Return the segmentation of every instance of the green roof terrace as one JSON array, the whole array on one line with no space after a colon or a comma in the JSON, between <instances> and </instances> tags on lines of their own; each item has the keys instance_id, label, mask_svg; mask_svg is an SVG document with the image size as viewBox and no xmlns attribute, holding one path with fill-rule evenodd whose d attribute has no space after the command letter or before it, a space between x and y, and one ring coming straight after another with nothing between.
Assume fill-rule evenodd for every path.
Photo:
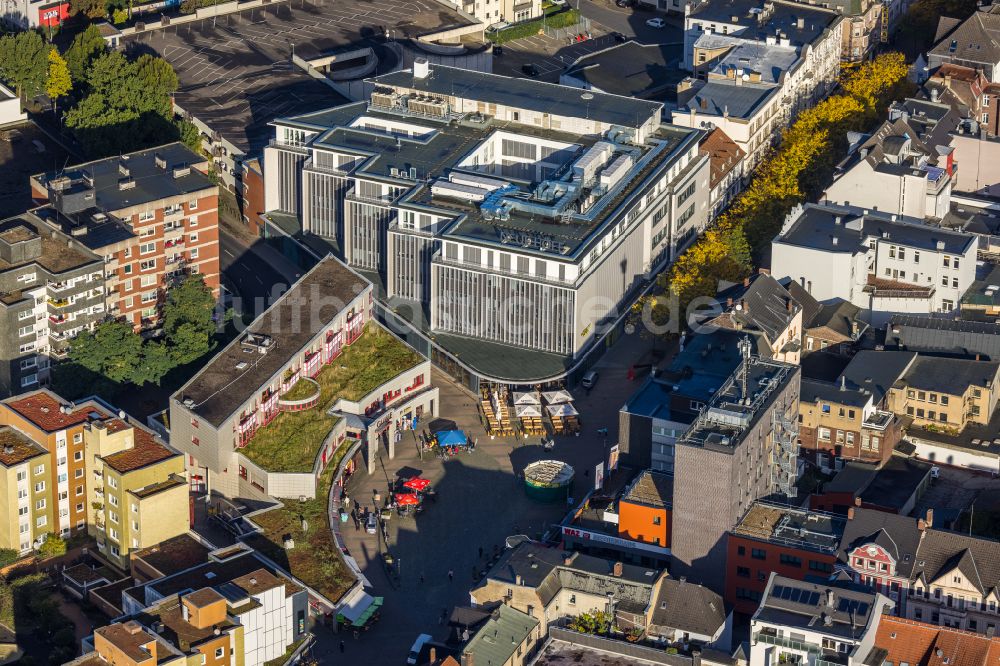
<instances>
[{"instance_id":1,"label":"green roof terrace","mask_svg":"<svg viewBox=\"0 0 1000 666\"><path fill-rule=\"evenodd\" d=\"M338 400L359 401L382 385L425 360L422 356L377 323L369 322L362 334L331 363L323 367L314 379L319 384L320 396L315 406L299 411L283 411L269 423L256 431L249 444L239 452L256 465L269 472L282 473L309 473L313 471L317 456L325 440L340 419L328 412ZM283 399L298 390L295 386Z\"/></svg>"}]
</instances>

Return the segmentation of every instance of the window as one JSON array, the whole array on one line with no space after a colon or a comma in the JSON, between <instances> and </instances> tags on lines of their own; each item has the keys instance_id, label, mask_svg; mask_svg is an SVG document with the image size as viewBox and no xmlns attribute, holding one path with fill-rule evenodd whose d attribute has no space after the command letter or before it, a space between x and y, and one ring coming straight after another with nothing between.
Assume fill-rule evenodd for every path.
<instances>
[{"instance_id":1,"label":"window","mask_svg":"<svg viewBox=\"0 0 1000 666\"><path fill-rule=\"evenodd\" d=\"M653 525L661 525L661 517L656 515L653 519Z\"/></svg>"},{"instance_id":2,"label":"window","mask_svg":"<svg viewBox=\"0 0 1000 666\"><path fill-rule=\"evenodd\" d=\"M83 468L79 468L75 470L75 478L82 478L84 475L84 470Z\"/></svg>"},{"instance_id":3,"label":"window","mask_svg":"<svg viewBox=\"0 0 1000 666\"><path fill-rule=\"evenodd\" d=\"M150 221L155 219L156 215L155 211L146 211L138 213L138 222L145 222Z\"/></svg>"},{"instance_id":4,"label":"window","mask_svg":"<svg viewBox=\"0 0 1000 666\"><path fill-rule=\"evenodd\" d=\"M108 499L111 506L113 506L117 507L119 503L118 498L114 495L109 495Z\"/></svg>"},{"instance_id":5,"label":"window","mask_svg":"<svg viewBox=\"0 0 1000 666\"><path fill-rule=\"evenodd\" d=\"M22 470L18 472L16 477L18 482L22 481L25 481L27 476L26 472Z\"/></svg>"},{"instance_id":6,"label":"window","mask_svg":"<svg viewBox=\"0 0 1000 666\"><path fill-rule=\"evenodd\" d=\"M45 469L44 463L39 465L37 465L34 469L34 474L36 475L40 475L44 473Z\"/></svg>"},{"instance_id":7,"label":"window","mask_svg":"<svg viewBox=\"0 0 1000 666\"><path fill-rule=\"evenodd\" d=\"M738 566L736 570L736 575L739 577L750 578L751 573L750 569L746 567Z\"/></svg>"},{"instance_id":8,"label":"window","mask_svg":"<svg viewBox=\"0 0 1000 666\"><path fill-rule=\"evenodd\" d=\"M753 559L766 560L766 551L762 549L752 548L751 555Z\"/></svg>"},{"instance_id":9,"label":"window","mask_svg":"<svg viewBox=\"0 0 1000 666\"><path fill-rule=\"evenodd\" d=\"M36 519L36 527L44 527L47 523L47 516L41 516Z\"/></svg>"},{"instance_id":10,"label":"window","mask_svg":"<svg viewBox=\"0 0 1000 666\"><path fill-rule=\"evenodd\" d=\"M955 270L959 268L959 260L957 257L953 259L952 266Z\"/></svg>"},{"instance_id":11,"label":"window","mask_svg":"<svg viewBox=\"0 0 1000 666\"><path fill-rule=\"evenodd\" d=\"M118 486L117 481L114 477L110 476L106 476L106 482L108 486L112 488L117 489Z\"/></svg>"},{"instance_id":12,"label":"window","mask_svg":"<svg viewBox=\"0 0 1000 666\"><path fill-rule=\"evenodd\" d=\"M198 202L197 200L193 200L189 202L188 207L189 210L197 210L198 206Z\"/></svg>"},{"instance_id":13,"label":"window","mask_svg":"<svg viewBox=\"0 0 1000 666\"><path fill-rule=\"evenodd\" d=\"M189 252L189 258L193 260L193 259L197 259L199 255L199 248L192 248Z\"/></svg>"},{"instance_id":14,"label":"window","mask_svg":"<svg viewBox=\"0 0 1000 666\"><path fill-rule=\"evenodd\" d=\"M140 271L152 270L156 268L157 263L156 259L151 259L140 262Z\"/></svg>"},{"instance_id":15,"label":"window","mask_svg":"<svg viewBox=\"0 0 1000 666\"><path fill-rule=\"evenodd\" d=\"M920 263L920 252L918 251L914 251L913 257L914 263Z\"/></svg>"},{"instance_id":16,"label":"window","mask_svg":"<svg viewBox=\"0 0 1000 666\"><path fill-rule=\"evenodd\" d=\"M947 395L941 395L940 398L940 404L943 406L947 406L949 403L949 399Z\"/></svg>"},{"instance_id":17,"label":"window","mask_svg":"<svg viewBox=\"0 0 1000 666\"><path fill-rule=\"evenodd\" d=\"M946 269L950 267L950 257L948 256L943 256L943 265Z\"/></svg>"},{"instance_id":18,"label":"window","mask_svg":"<svg viewBox=\"0 0 1000 666\"><path fill-rule=\"evenodd\" d=\"M746 552L745 546L740 545L739 547L738 545L737 551L739 556L745 556Z\"/></svg>"},{"instance_id":19,"label":"window","mask_svg":"<svg viewBox=\"0 0 1000 666\"><path fill-rule=\"evenodd\" d=\"M779 558L781 564L794 567L801 567L803 561L799 557L791 555L785 554L781 554Z\"/></svg>"},{"instance_id":20,"label":"window","mask_svg":"<svg viewBox=\"0 0 1000 666\"><path fill-rule=\"evenodd\" d=\"M220 659L218 658L222 658L225 654L225 647L220 647L215 649L215 658Z\"/></svg>"},{"instance_id":21,"label":"window","mask_svg":"<svg viewBox=\"0 0 1000 666\"><path fill-rule=\"evenodd\" d=\"M35 502L35 506L36 510L44 510L46 506L46 500L43 498L40 499Z\"/></svg>"},{"instance_id":22,"label":"window","mask_svg":"<svg viewBox=\"0 0 1000 666\"><path fill-rule=\"evenodd\" d=\"M832 564L827 563L813 560L810 560L808 566L810 570L815 571L826 573L830 573L834 570Z\"/></svg>"},{"instance_id":23,"label":"window","mask_svg":"<svg viewBox=\"0 0 1000 666\"><path fill-rule=\"evenodd\" d=\"M818 429L818 439L825 441L831 441L831 433L829 428L822 427Z\"/></svg>"},{"instance_id":24,"label":"window","mask_svg":"<svg viewBox=\"0 0 1000 666\"><path fill-rule=\"evenodd\" d=\"M144 243L139 245L139 251L140 255L150 254L156 251L156 245L155 240L154 242Z\"/></svg>"},{"instance_id":25,"label":"window","mask_svg":"<svg viewBox=\"0 0 1000 666\"><path fill-rule=\"evenodd\" d=\"M22 387L30 386L37 383L37 373L32 373L22 377L20 383Z\"/></svg>"},{"instance_id":26,"label":"window","mask_svg":"<svg viewBox=\"0 0 1000 666\"><path fill-rule=\"evenodd\" d=\"M905 248L901 246L898 250L898 259L903 260L905 260Z\"/></svg>"}]
</instances>

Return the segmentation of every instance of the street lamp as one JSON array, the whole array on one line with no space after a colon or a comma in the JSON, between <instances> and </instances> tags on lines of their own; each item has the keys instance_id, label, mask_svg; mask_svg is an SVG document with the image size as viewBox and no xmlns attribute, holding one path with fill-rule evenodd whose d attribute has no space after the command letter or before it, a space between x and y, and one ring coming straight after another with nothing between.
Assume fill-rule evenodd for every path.
<instances>
[{"instance_id":1,"label":"street lamp","mask_svg":"<svg viewBox=\"0 0 1000 666\"><path fill-rule=\"evenodd\" d=\"M607 468L608 462L607 464L608 453L607 449L608 435L608 428L604 427L597 430L597 433L603 438L601 466L606 478L609 472Z\"/></svg>"}]
</instances>

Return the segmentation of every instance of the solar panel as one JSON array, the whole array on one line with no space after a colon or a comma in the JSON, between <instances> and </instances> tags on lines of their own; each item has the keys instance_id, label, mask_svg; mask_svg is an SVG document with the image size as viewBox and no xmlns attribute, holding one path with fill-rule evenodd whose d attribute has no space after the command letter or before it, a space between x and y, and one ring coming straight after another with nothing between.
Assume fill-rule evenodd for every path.
<instances>
[{"instance_id":1,"label":"solar panel","mask_svg":"<svg viewBox=\"0 0 1000 666\"><path fill-rule=\"evenodd\" d=\"M816 605L820 598L820 594L814 591L809 593L809 599L806 603L809 605Z\"/></svg>"},{"instance_id":2,"label":"solar panel","mask_svg":"<svg viewBox=\"0 0 1000 666\"><path fill-rule=\"evenodd\" d=\"M869 605L868 603L855 600L841 599L838 605L838 611L846 613L854 613L858 615L864 615L867 613Z\"/></svg>"},{"instance_id":3,"label":"solar panel","mask_svg":"<svg viewBox=\"0 0 1000 666\"><path fill-rule=\"evenodd\" d=\"M794 588L790 599L791 601L796 603L800 601L800 597L803 591L797 588Z\"/></svg>"}]
</instances>

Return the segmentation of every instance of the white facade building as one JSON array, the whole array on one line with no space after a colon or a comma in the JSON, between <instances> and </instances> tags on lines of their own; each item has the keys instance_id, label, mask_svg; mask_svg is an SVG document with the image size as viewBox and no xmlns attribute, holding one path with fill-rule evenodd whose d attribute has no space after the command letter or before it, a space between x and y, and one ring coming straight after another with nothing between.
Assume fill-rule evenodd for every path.
<instances>
[{"instance_id":1,"label":"white facade building","mask_svg":"<svg viewBox=\"0 0 1000 666\"><path fill-rule=\"evenodd\" d=\"M26 121L27 117L26 113L22 110L20 100L14 92L2 84L0 84L0 126Z\"/></svg>"},{"instance_id":2,"label":"white facade building","mask_svg":"<svg viewBox=\"0 0 1000 666\"><path fill-rule=\"evenodd\" d=\"M524 79L516 79L418 62L414 69L375 77L371 100L300 117L275 120L276 140L265 152L266 209L299 216L305 232L334 240L349 266L380 275L391 308L429 319L415 324L440 344L454 336L560 356L578 357L598 338L601 324L615 319L634 291L688 245L708 222L710 189L709 158L698 151L702 133L660 124L662 104ZM524 380L539 379L544 370L528 367ZM498 381L518 378L489 375Z\"/></svg>"},{"instance_id":3,"label":"white facade building","mask_svg":"<svg viewBox=\"0 0 1000 666\"><path fill-rule=\"evenodd\" d=\"M841 298L869 312L873 324L882 325L892 313L957 313L962 296L974 281L978 242L975 235L940 228L915 219L855 207L809 204L795 208L788 216L781 232L772 242L772 274L779 280L786 277L797 282L820 302Z\"/></svg>"},{"instance_id":4,"label":"white facade building","mask_svg":"<svg viewBox=\"0 0 1000 666\"><path fill-rule=\"evenodd\" d=\"M813 583L782 577L772 572L759 607L751 621L751 633L749 666L774 666L778 664L794 664L802 666L861 666L874 648L880 618L883 612L894 607L893 602L883 595Z\"/></svg>"}]
</instances>

